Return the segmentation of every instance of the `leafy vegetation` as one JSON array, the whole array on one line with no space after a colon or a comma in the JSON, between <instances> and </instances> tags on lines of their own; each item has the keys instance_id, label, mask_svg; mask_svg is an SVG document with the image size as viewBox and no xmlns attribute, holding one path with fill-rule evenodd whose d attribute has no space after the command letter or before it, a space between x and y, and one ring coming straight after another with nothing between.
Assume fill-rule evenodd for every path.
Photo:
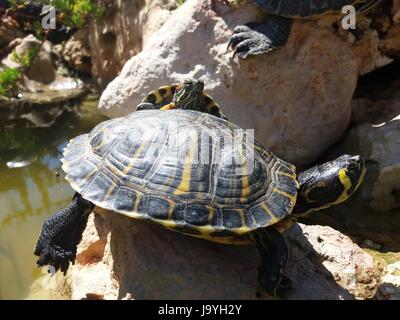
<instances>
[{"instance_id":1,"label":"leafy vegetation","mask_svg":"<svg viewBox=\"0 0 400 320\"><path fill-rule=\"evenodd\" d=\"M79 28L83 27L86 21L91 17L98 20L102 17L104 12L104 8L98 5L95 0L42 0L39 2L43 5L48 5L52 6L56 8L58 14L58 18L63 24L67 26ZM14 0L9 2L14 10L18 10L18 9L23 7L29 5L31 1L27 0Z\"/></svg>"},{"instance_id":2,"label":"leafy vegetation","mask_svg":"<svg viewBox=\"0 0 400 320\"><path fill-rule=\"evenodd\" d=\"M4 96L9 98L16 97L18 94L20 86L19 87L19 82L21 78L23 70L27 69L31 64L38 54L40 49L39 47L34 47L32 46L22 54L17 53L15 50L12 53L12 57L14 61L20 64L20 68L12 68L8 67L0 71L0 96Z\"/></svg>"},{"instance_id":3,"label":"leafy vegetation","mask_svg":"<svg viewBox=\"0 0 400 320\"><path fill-rule=\"evenodd\" d=\"M0 71L0 95L5 96L11 98L11 97L15 97L18 95L19 87L19 81L21 77L21 73L18 69L14 68L5 68L4 70Z\"/></svg>"},{"instance_id":4,"label":"leafy vegetation","mask_svg":"<svg viewBox=\"0 0 400 320\"><path fill-rule=\"evenodd\" d=\"M82 28L89 18L93 18L98 21L104 15L104 8L97 5L96 0L41 0L40 5L49 5L55 7L57 11L57 21L67 26L74 28ZM6 68L0 72L0 96L10 97L16 97L18 94L19 84L22 74L31 64L40 51L40 47L32 46L27 51L22 54L13 51L12 56L13 60L21 65L19 68ZM23 9L30 5L34 5L34 2L27 0L10 0L11 10L18 12L23 16ZM42 27L39 19L36 21L27 22L35 36L43 41L45 40L45 31Z\"/></svg>"},{"instance_id":5,"label":"leafy vegetation","mask_svg":"<svg viewBox=\"0 0 400 320\"><path fill-rule=\"evenodd\" d=\"M178 7L179 7L184 4L186 0L175 0L176 3Z\"/></svg>"},{"instance_id":6,"label":"leafy vegetation","mask_svg":"<svg viewBox=\"0 0 400 320\"><path fill-rule=\"evenodd\" d=\"M38 54L40 49L38 46L33 46L31 47L21 55L19 54L14 50L12 54L13 60L18 63L24 68L28 68L36 57L37 57Z\"/></svg>"},{"instance_id":7,"label":"leafy vegetation","mask_svg":"<svg viewBox=\"0 0 400 320\"><path fill-rule=\"evenodd\" d=\"M100 19L104 12L103 8L96 4L94 0L43 0L42 3L53 6L57 9L60 14L60 18L65 25L73 27L79 28L83 27L88 18L92 17L97 20Z\"/></svg>"}]
</instances>

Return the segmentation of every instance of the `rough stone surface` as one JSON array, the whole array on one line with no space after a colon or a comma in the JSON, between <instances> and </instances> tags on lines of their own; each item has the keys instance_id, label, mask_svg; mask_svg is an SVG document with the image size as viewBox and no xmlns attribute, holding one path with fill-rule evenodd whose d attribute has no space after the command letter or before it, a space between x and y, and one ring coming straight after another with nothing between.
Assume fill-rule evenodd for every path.
<instances>
[{"instance_id":1,"label":"rough stone surface","mask_svg":"<svg viewBox=\"0 0 400 320\"><path fill-rule=\"evenodd\" d=\"M394 60L389 57L382 52L379 47L382 41L379 36L378 31L373 29L369 29L364 31L362 39L354 43L353 50L357 58L358 64L358 74L363 75L375 70L392 62ZM390 50L390 47L393 46L390 39L385 40L387 50Z\"/></svg>"},{"instance_id":2,"label":"rough stone surface","mask_svg":"<svg viewBox=\"0 0 400 320\"><path fill-rule=\"evenodd\" d=\"M392 248L400 249L400 131L400 116L391 121L378 125L363 124L356 127L350 131L342 143L332 150L331 157L344 153L359 154L367 161L367 172L363 184L353 197L341 205L330 208L323 214L315 214L310 217L311 223L328 224L335 228L356 236L369 239Z\"/></svg>"},{"instance_id":3,"label":"rough stone surface","mask_svg":"<svg viewBox=\"0 0 400 320\"><path fill-rule=\"evenodd\" d=\"M256 276L259 259L256 249L252 246L232 246L218 244L168 231L153 223L135 220L119 215L102 211L102 214L91 214L79 248L76 264L71 267L67 275L67 286L63 291L71 293L72 299L93 298L106 299L270 299L267 295L259 293ZM290 250L289 266L286 274L292 278L296 291L289 299L362 299L374 296L380 281L381 270L375 264L371 256L363 251L347 237L328 227L295 225L285 234Z\"/></svg>"},{"instance_id":4,"label":"rough stone surface","mask_svg":"<svg viewBox=\"0 0 400 320\"><path fill-rule=\"evenodd\" d=\"M15 39L24 37L23 33L19 28L18 22L8 15L7 17L2 17L0 20L0 58L3 58L7 52L9 43L13 41Z\"/></svg>"},{"instance_id":5,"label":"rough stone surface","mask_svg":"<svg viewBox=\"0 0 400 320\"><path fill-rule=\"evenodd\" d=\"M91 62L90 49L88 37L88 30L85 28L77 31L69 40L62 44L62 52L63 56L73 67L76 70L83 73L90 74L91 70Z\"/></svg>"},{"instance_id":6,"label":"rough stone surface","mask_svg":"<svg viewBox=\"0 0 400 320\"><path fill-rule=\"evenodd\" d=\"M272 149L278 155L298 164L303 164L314 160L343 134L349 122L351 108L350 103L357 79L357 60L350 47L332 32L331 27L321 27L314 21L296 22L287 45L283 49L243 61L232 59L232 52L227 52L227 44L232 30L236 25L263 18L261 12L253 5L249 3L237 9L218 1L213 8L207 1L190 0L176 10L164 26L149 39L142 51L127 62L121 73L107 88L103 94L99 105L100 111L110 117L125 115L135 110L136 106L149 91L161 85L183 80L189 77L201 79L206 83L206 87L232 121L245 128L255 129L257 138Z\"/></svg>"},{"instance_id":7,"label":"rough stone surface","mask_svg":"<svg viewBox=\"0 0 400 320\"><path fill-rule=\"evenodd\" d=\"M105 0L99 0L98 2L105 10L105 15L100 21L92 22L89 27L89 38L91 51L92 65L92 74L99 84L104 88L120 71L124 63L131 57L141 51L143 45L149 37L149 35L160 28L170 15L170 10L176 7L175 0L127 0L123 1Z\"/></svg>"},{"instance_id":8,"label":"rough stone surface","mask_svg":"<svg viewBox=\"0 0 400 320\"><path fill-rule=\"evenodd\" d=\"M357 57L358 63L358 74L363 75L392 62L394 57L398 55L400 51L400 39L398 36L400 29L398 7L397 1L384 1L367 16L358 16L356 22L356 30L353 31L354 38L350 43ZM346 33L348 32L339 29L339 33Z\"/></svg>"},{"instance_id":9,"label":"rough stone surface","mask_svg":"<svg viewBox=\"0 0 400 320\"><path fill-rule=\"evenodd\" d=\"M33 127L49 127L55 123L56 119L68 109L70 105L76 103L87 94L87 89L80 87L75 89L55 90L47 90L40 93L31 94L26 92L22 94L22 99L0 99L0 127L16 125L15 124L17 120L22 120L28 123Z\"/></svg>"},{"instance_id":10,"label":"rough stone surface","mask_svg":"<svg viewBox=\"0 0 400 320\"><path fill-rule=\"evenodd\" d=\"M384 276L382 278L382 284L381 284L377 295L377 299L386 300L400 300L400 261L387 265Z\"/></svg>"}]
</instances>

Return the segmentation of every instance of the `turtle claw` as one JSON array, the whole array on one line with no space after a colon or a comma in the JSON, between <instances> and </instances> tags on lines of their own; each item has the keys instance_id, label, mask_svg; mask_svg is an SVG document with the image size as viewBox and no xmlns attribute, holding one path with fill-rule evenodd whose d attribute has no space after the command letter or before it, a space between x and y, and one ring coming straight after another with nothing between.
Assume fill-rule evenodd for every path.
<instances>
[{"instance_id":1,"label":"turtle claw","mask_svg":"<svg viewBox=\"0 0 400 320\"><path fill-rule=\"evenodd\" d=\"M258 55L263 54L283 46L287 41L291 28L292 21L286 18L271 16L265 22L259 23L252 22L245 25L237 26L234 30L228 45L228 49L231 48L235 51L233 55L243 59L250 55Z\"/></svg>"},{"instance_id":2,"label":"turtle claw","mask_svg":"<svg viewBox=\"0 0 400 320\"><path fill-rule=\"evenodd\" d=\"M245 25L240 25L234 28L233 33L227 45L226 51L227 51L232 48L233 50L239 42L245 40L245 38L241 39L240 36L244 33L250 31L249 27L248 27Z\"/></svg>"},{"instance_id":3,"label":"turtle claw","mask_svg":"<svg viewBox=\"0 0 400 320\"><path fill-rule=\"evenodd\" d=\"M74 262L76 254L74 252L63 249L57 245L49 245L44 248L41 252L38 259L37 264L40 267L47 265L53 266L55 273L59 270L65 275L69 267L69 261Z\"/></svg>"}]
</instances>

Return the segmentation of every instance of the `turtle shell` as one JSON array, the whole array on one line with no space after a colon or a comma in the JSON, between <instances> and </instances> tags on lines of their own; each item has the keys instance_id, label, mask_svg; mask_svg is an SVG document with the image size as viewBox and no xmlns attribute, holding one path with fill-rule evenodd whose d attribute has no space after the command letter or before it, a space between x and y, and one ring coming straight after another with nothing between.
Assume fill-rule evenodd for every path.
<instances>
[{"instance_id":1,"label":"turtle shell","mask_svg":"<svg viewBox=\"0 0 400 320\"><path fill-rule=\"evenodd\" d=\"M346 5L350 5L355 4L359 0L253 0L253 2L260 6L263 10L271 14L293 18L298 17L308 17L321 14L332 11L341 11L342 7Z\"/></svg>"},{"instance_id":2,"label":"turtle shell","mask_svg":"<svg viewBox=\"0 0 400 320\"><path fill-rule=\"evenodd\" d=\"M100 207L135 218L152 220L176 231L200 237L227 237L243 234L255 229L272 225L290 214L296 202L298 185L294 166L278 158L260 144L246 131L227 121L205 113L187 110L173 110L167 111L148 110L135 112L125 117L109 120L100 124L89 133L81 135L71 140L65 149L62 167L71 186L85 198Z\"/></svg>"}]
</instances>

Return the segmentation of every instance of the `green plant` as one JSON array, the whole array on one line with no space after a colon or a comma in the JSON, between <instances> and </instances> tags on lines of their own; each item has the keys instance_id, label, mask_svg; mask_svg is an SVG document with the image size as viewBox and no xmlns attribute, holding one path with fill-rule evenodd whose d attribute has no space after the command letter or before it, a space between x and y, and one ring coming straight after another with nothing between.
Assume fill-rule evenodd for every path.
<instances>
[{"instance_id":1,"label":"green plant","mask_svg":"<svg viewBox=\"0 0 400 320\"><path fill-rule=\"evenodd\" d=\"M176 3L178 7L184 4L186 0L175 0Z\"/></svg>"},{"instance_id":2,"label":"green plant","mask_svg":"<svg viewBox=\"0 0 400 320\"><path fill-rule=\"evenodd\" d=\"M19 87L19 81L21 77L21 73L18 69L14 68L6 68L1 71L0 72L0 95L11 98L11 97L15 97L18 95Z\"/></svg>"},{"instance_id":3,"label":"green plant","mask_svg":"<svg viewBox=\"0 0 400 320\"><path fill-rule=\"evenodd\" d=\"M60 14L59 16L63 23L69 26L74 27L80 28L84 26L85 22L92 16L95 20L99 20L102 17L105 9L96 4L94 0L43 0L41 3L54 6Z\"/></svg>"},{"instance_id":4,"label":"green plant","mask_svg":"<svg viewBox=\"0 0 400 320\"><path fill-rule=\"evenodd\" d=\"M21 55L14 50L12 53L12 57L14 61L18 63L24 68L28 68L37 56L39 52L40 48L37 46L34 46L30 47Z\"/></svg>"},{"instance_id":5,"label":"green plant","mask_svg":"<svg viewBox=\"0 0 400 320\"><path fill-rule=\"evenodd\" d=\"M55 7L57 11L58 15L57 19L67 26L79 28L83 27L85 23L90 18L94 18L97 22L103 16L104 12L104 8L98 5L95 0L41 0L40 3L42 5L49 5ZM31 0L9 0L9 4L11 5L11 10L17 11L22 8L31 4ZM35 34L39 39L43 33L43 29L39 30L40 29L36 27L41 24L33 25L33 27ZM185 0L178 0L183 1Z\"/></svg>"}]
</instances>

